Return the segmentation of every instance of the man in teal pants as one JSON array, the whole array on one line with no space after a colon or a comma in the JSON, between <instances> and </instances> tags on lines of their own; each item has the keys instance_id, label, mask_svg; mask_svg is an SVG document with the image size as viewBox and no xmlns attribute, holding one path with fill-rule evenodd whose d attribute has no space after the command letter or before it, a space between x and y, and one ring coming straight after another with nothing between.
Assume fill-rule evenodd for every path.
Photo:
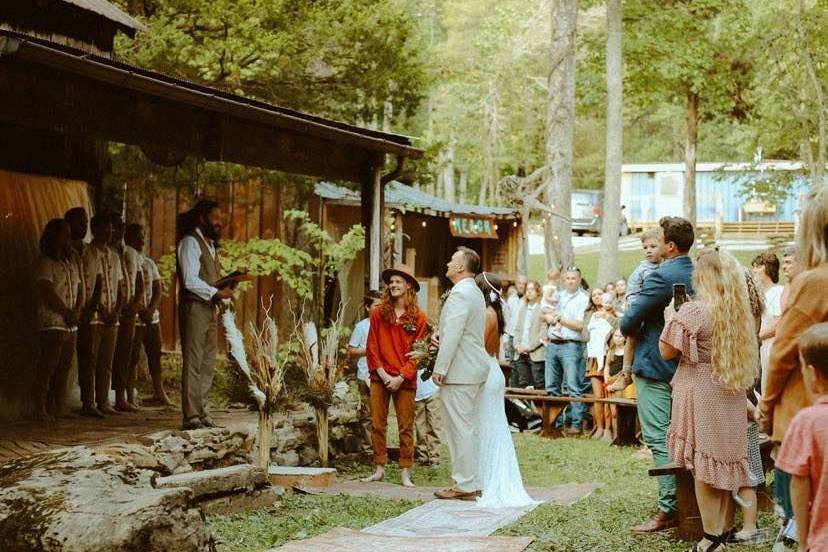
<instances>
[{"instance_id":1,"label":"man in teal pants","mask_svg":"<svg viewBox=\"0 0 828 552\"><path fill-rule=\"evenodd\" d=\"M666 361L661 357L658 345L664 325L664 310L669 304L673 295L673 284L685 284L688 294L692 295L692 283L693 265L688 253L694 242L693 226L688 220L678 217L665 217L658 221L663 231L665 256L667 260L644 280L640 294L626 312L619 325L623 335L637 337L634 361L631 368L636 377L637 405L643 440L652 452L654 465L659 466L672 462L667 453L666 438L671 416L671 395L670 382L677 368L678 360ZM657 515L630 530L636 533L652 533L676 526L676 485L674 476L660 476L658 480L659 494Z\"/></svg>"}]
</instances>

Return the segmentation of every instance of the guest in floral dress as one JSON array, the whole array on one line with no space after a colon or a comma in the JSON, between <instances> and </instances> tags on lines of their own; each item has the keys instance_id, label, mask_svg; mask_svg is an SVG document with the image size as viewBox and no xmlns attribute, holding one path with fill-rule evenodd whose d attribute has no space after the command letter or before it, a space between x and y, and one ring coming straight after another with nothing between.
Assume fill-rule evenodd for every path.
<instances>
[{"instance_id":1,"label":"guest in floral dress","mask_svg":"<svg viewBox=\"0 0 828 552\"><path fill-rule=\"evenodd\" d=\"M668 451L673 461L691 471L694 477L696 494L705 536L692 550L711 552L723 549L725 524L732 492L751 485L747 453L747 418L745 414L745 392L759 374L754 322L743 272L737 260L726 251L706 250L698 256L693 279L696 300L684 304L677 313L670 305L665 312L666 323L659 346L661 355L668 360L681 355L681 360L672 382L672 414L668 437Z\"/></svg>"}]
</instances>

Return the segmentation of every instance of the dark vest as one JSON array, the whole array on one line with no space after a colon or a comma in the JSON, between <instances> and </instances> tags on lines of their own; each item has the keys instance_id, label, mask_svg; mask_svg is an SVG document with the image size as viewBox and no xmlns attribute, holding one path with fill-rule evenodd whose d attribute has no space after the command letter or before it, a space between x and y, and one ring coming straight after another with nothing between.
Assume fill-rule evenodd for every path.
<instances>
[{"instance_id":1,"label":"dark vest","mask_svg":"<svg viewBox=\"0 0 828 552\"><path fill-rule=\"evenodd\" d=\"M199 277L208 284L212 285L220 279L220 266L218 253L217 249L215 259L212 255L206 241L197 232L193 232L187 235L194 237L199 245L201 251ZM184 284L181 271L179 266L177 270L181 301L188 301L207 302L200 297L187 290ZM179 262L178 256L176 257L177 265Z\"/></svg>"}]
</instances>

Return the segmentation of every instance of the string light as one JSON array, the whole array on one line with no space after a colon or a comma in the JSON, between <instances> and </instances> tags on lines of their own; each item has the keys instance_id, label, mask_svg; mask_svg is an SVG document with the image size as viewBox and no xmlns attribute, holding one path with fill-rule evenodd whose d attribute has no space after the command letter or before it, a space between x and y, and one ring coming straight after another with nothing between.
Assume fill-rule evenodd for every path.
<instances>
[{"instance_id":1,"label":"string light","mask_svg":"<svg viewBox=\"0 0 828 552\"><path fill-rule=\"evenodd\" d=\"M422 227L426 227L427 225L426 221L422 221L422 224L421 222Z\"/></svg>"},{"instance_id":2,"label":"string light","mask_svg":"<svg viewBox=\"0 0 828 552\"><path fill-rule=\"evenodd\" d=\"M518 225L517 221L513 221L513 227L517 227Z\"/></svg>"},{"instance_id":3,"label":"string light","mask_svg":"<svg viewBox=\"0 0 828 552\"><path fill-rule=\"evenodd\" d=\"M494 230L496 231L500 228L499 227L496 223L494 226Z\"/></svg>"}]
</instances>

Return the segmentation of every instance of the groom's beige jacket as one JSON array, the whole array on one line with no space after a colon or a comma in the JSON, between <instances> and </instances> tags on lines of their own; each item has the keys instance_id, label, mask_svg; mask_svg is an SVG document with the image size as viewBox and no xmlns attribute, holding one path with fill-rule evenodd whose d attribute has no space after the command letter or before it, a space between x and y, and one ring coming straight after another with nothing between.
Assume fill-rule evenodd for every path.
<instances>
[{"instance_id":1,"label":"groom's beige jacket","mask_svg":"<svg viewBox=\"0 0 828 552\"><path fill-rule=\"evenodd\" d=\"M438 354L435 362L434 373L444 375L446 384L480 384L485 382L489 371L489 358L484 347L484 332L486 313L485 301L482 293L472 278L466 278L454 284L441 310L439 333L440 337Z\"/></svg>"}]
</instances>

